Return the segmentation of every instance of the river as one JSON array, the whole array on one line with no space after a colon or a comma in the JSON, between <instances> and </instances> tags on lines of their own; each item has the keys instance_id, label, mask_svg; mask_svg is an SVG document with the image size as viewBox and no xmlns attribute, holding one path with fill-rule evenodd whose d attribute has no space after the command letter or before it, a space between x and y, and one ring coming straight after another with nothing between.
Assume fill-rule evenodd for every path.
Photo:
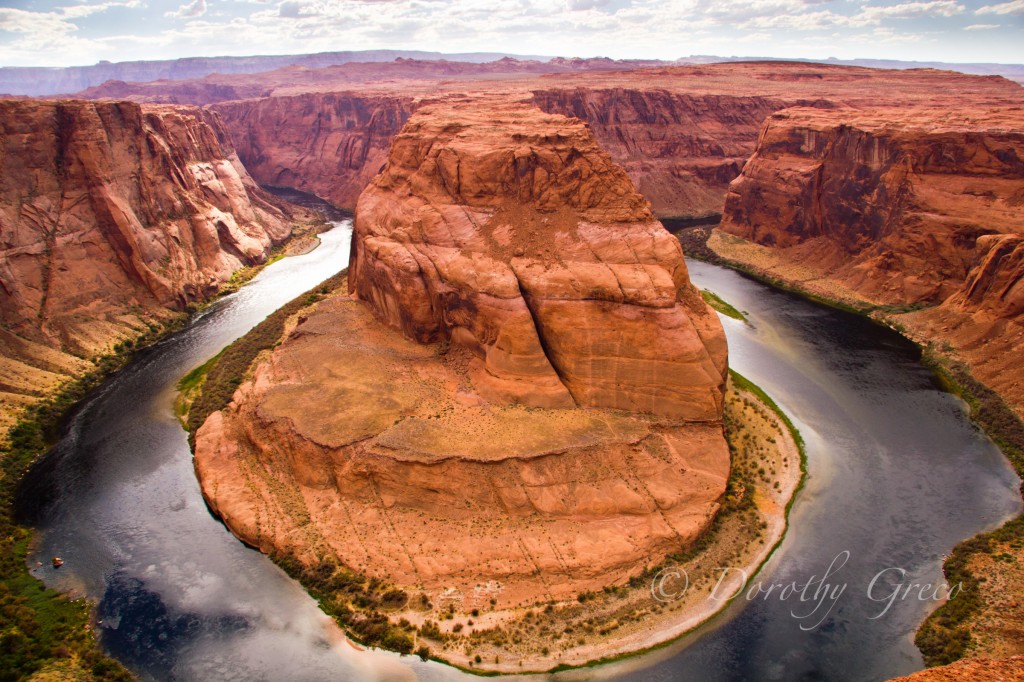
<instances>
[{"instance_id":1,"label":"river","mask_svg":"<svg viewBox=\"0 0 1024 682\"><path fill-rule=\"evenodd\" d=\"M747 313L750 324L725 318L732 367L763 387L788 412L807 440L810 476L791 513L792 531L758 577L763 583L811 583L810 593L823 591L816 582L837 558L850 557L827 578L830 598L800 601L798 596L738 598L710 625L664 649L615 664L560 674L566 680L880 680L923 667L913 641L913 630L935 604L915 594L894 599L884 615L877 617L896 584L940 582L942 557L958 542L1019 512L1018 480L996 447L968 421L963 403L939 389L914 348L894 333L865 320L772 289L723 268L690 261L691 278ZM33 468L26 480L19 512L39 530L32 571L50 586L97 600L103 646L145 680L441 680L469 678L448 666L351 646L305 591L262 555L242 545L208 512L196 483L186 436L172 413L176 381L273 311L347 265L351 222L338 218L315 251L273 263L239 291L213 305L184 330L141 353L82 404L58 445ZM55 554L66 560L59 570L48 565ZM868 585L881 572L870 597Z\"/></svg>"}]
</instances>

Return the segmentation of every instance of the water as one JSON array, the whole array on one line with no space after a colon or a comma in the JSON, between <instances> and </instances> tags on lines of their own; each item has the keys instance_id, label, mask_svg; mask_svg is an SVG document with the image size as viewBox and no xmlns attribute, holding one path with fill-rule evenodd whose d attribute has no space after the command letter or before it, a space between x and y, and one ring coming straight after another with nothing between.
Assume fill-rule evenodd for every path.
<instances>
[{"instance_id":1,"label":"water","mask_svg":"<svg viewBox=\"0 0 1024 682\"><path fill-rule=\"evenodd\" d=\"M906 570L904 581L938 582L942 557L957 541L993 526L1019 510L1018 481L999 451L967 421L963 404L937 388L914 348L896 335L866 321L773 290L722 268L691 262L691 277L749 314L751 325L725 318L732 366L767 390L793 418L808 443L810 478L792 511L792 531L759 577L766 582L806 581L848 550L850 559L830 581L848 586L819 627L804 632L792 614L795 601L739 599L709 626L667 648L617 664L561 674L564 679L698 680L880 680L923 666L912 641L914 629L934 604L913 598L897 600L883 617L871 619L884 605L867 599L867 586L874 574L889 567ZM349 643L301 589L262 555L241 545L206 509L195 479L186 437L171 412L177 380L276 309L347 265L350 223L339 221L313 253L278 261L240 291L213 306L189 328L144 353L102 387L76 415L61 443L30 473L21 510L40 530L33 572L52 586L98 600L103 645L145 680L437 680L469 677L443 665L377 651L361 651ZM67 562L56 571L47 562L56 554ZM889 595L890 582L875 595Z\"/></svg>"}]
</instances>

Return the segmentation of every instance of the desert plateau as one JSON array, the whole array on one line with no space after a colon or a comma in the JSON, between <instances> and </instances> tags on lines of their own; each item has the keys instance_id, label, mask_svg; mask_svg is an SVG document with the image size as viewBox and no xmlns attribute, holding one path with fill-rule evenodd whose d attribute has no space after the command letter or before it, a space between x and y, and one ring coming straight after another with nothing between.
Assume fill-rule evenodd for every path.
<instances>
[{"instance_id":1,"label":"desert plateau","mask_svg":"<svg viewBox=\"0 0 1024 682\"><path fill-rule=\"evenodd\" d=\"M0 680L445 680L532 675L558 680L1018 680L1024 675L1024 71L1019 46L1021 2L646 3L639 0L450 4L413 1L114 2L43 0L0 13Z\"/></svg>"}]
</instances>

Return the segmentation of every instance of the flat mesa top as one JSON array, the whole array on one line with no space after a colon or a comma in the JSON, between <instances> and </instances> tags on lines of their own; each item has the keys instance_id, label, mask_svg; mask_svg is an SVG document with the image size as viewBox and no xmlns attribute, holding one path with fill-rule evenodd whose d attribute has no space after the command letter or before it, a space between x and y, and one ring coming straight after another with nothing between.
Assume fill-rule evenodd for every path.
<instances>
[{"instance_id":1,"label":"flat mesa top","mask_svg":"<svg viewBox=\"0 0 1024 682\"><path fill-rule=\"evenodd\" d=\"M909 109L905 107L881 106L862 108L825 109L810 107L794 107L772 114L772 119L786 121L818 130L832 129L844 125L871 132L911 133L915 136L978 132L1014 134L1024 136L1024 102L1019 106L1003 106L989 107L966 103L954 109L944 106L925 106Z\"/></svg>"},{"instance_id":2,"label":"flat mesa top","mask_svg":"<svg viewBox=\"0 0 1024 682\"><path fill-rule=\"evenodd\" d=\"M452 357L440 357L438 346L420 345L378 322L364 304L339 296L318 305L317 313L299 326L273 364L274 378L259 407L260 415L273 421L287 420L300 436L335 449L363 441L372 452L402 461L426 462L459 459L482 462L536 457L575 449L614 444L632 445L648 437L656 425L646 416L597 409L541 409L512 405L489 405L473 392L457 350L447 351Z\"/></svg>"}]
</instances>

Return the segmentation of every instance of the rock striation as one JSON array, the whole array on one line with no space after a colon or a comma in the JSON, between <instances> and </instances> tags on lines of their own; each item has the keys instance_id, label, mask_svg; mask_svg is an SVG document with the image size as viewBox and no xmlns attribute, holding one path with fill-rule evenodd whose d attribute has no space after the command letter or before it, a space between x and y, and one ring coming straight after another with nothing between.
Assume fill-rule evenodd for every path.
<instances>
[{"instance_id":1,"label":"rock striation","mask_svg":"<svg viewBox=\"0 0 1024 682\"><path fill-rule=\"evenodd\" d=\"M216 116L196 108L144 107L127 102L29 101L0 101L0 322L3 326L0 388L6 407L41 393L63 376L85 369L84 359L109 348L110 343L136 334L190 303L211 296L239 267L264 261L272 245L288 238L292 225L280 208L252 182L228 144Z\"/></svg>"},{"instance_id":2,"label":"rock striation","mask_svg":"<svg viewBox=\"0 0 1024 682\"><path fill-rule=\"evenodd\" d=\"M721 230L771 249L774 262L768 273L798 282L828 296L835 290L845 291L855 302L882 307L914 336L935 343L948 342L976 371L977 376L1021 409L1024 405L1024 384L1011 359L1021 345L1021 314L1024 292L1021 243L1024 236L1024 120L1020 107L1002 106L975 110L965 106L954 112L944 109L787 109L766 119L755 153L729 191Z\"/></svg>"},{"instance_id":3,"label":"rock striation","mask_svg":"<svg viewBox=\"0 0 1024 682\"><path fill-rule=\"evenodd\" d=\"M476 381L496 398L545 407L587 406L652 412L675 418L713 420L720 418L726 346L719 322L690 283L678 241L664 230L622 170L598 146L590 131L579 122L544 114L531 107L502 105L497 119L492 110L471 101L461 105L437 104L414 116L393 143L388 165L358 200L349 285L388 324L421 343L450 339L481 358Z\"/></svg>"},{"instance_id":4,"label":"rock striation","mask_svg":"<svg viewBox=\"0 0 1024 682\"><path fill-rule=\"evenodd\" d=\"M783 101L772 97L681 93L662 88L598 88L581 86L573 89L548 89L533 91L534 102L544 111L575 117L587 122L604 149L627 171L639 190L651 203L656 214L663 217L716 217L722 212L722 198L729 184L739 173L754 147L761 124L768 115L786 106Z\"/></svg>"},{"instance_id":5,"label":"rock striation","mask_svg":"<svg viewBox=\"0 0 1024 682\"><path fill-rule=\"evenodd\" d=\"M656 215L666 218L713 218L720 214L729 182L737 176L754 150L761 125L767 115L787 107L934 106L943 100L953 107L967 101L978 107L1003 106L1017 98L1020 87L1004 79L922 69L900 71L803 63L763 62L666 67L596 60L538 63L507 60L478 65L403 60L388 64L352 64L320 69L291 68L260 75L212 76L202 80L140 84L110 84L87 94L91 96L139 97L148 101L217 102L246 166L261 182L294 186L352 209L360 192L383 165L388 144L420 100L448 93L507 96L510 102L531 103L550 113L576 117L588 123L599 144L625 169L641 193L651 201ZM251 98L234 103L224 99ZM543 74L534 69L561 71Z\"/></svg>"},{"instance_id":6,"label":"rock striation","mask_svg":"<svg viewBox=\"0 0 1024 682\"><path fill-rule=\"evenodd\" d=\"M336 295L299 314L291 330L266 360L255 366L226 409L212 414L196 434L196 469L210 505L240 537L267 552L285 552L312 563L325 555L404 588L455 598L466 611L494 599L500 608L550 599L573 599L579 592L621 582L670 553L689 546L711 524L725 491L730 462L721 424L726 357L723 328L689 281L678 241L663 229L625 175L597 145L584 123L499 100L453 98L421 105L393 142L387 164L358 201L349 283L353 296Z\"/></svg>"},{"instance_id":7,"label":"rock striation","mask_svg":"<svg viewBox=\"0 0 1024 682\"><path fill-rule=\"evenodd\" d=\"M339 207L352 209L359 194L385 163L390 142L410 116L414 105L410 97L399 96L331 92L267 98L258 100L219 103L211 108L220 116L246 168L260 184L293 188L317 195Z\"/></svg>"},{"instance_id":8,"label":"rock striation","mask_svg":"<svg viewBox=\"0 0 1024 682\"><path fill-rule=\"evenodd\" d=\"M969 115L936 110L825 110L792 108L769 117L762 128L757 150L727 195L722 230L757 243L782 249L794 248L794 256L816 261L869 300L897 305L941 302L962 286L979 252L979 238L1024 230L1024 216L1018 207L1024 198L1024 131L1015 127L1013 111L989 112L986 121L973 121Z\"/></svg>"}]
</instances>

